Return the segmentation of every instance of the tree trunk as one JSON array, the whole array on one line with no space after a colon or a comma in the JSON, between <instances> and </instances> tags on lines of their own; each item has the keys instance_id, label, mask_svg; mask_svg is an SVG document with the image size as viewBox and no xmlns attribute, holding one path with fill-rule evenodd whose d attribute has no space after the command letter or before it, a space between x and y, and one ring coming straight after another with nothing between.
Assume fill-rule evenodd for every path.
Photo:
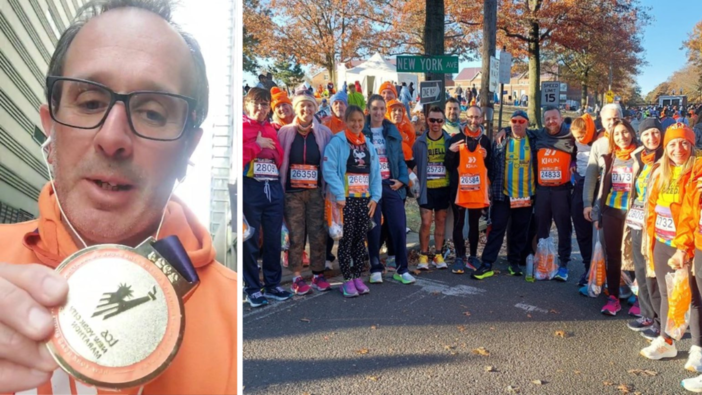
<instances>
[{"instance_id":1,"label":"tree trunk","mask_svg":"<svg viewBox=\"0 0 702 395\"><path fill-rule=\"evenodd\" d=\"M496 53L496 32L497 4L496 0L484 0L483 44L482 49L482 70L480 94L480 98L481 106L484 118L484 123L487 136L492 140L493 130L492 124L494 112L494 105L491 104L493 96L489 90L490 76L490 65L491 57L494 57Z\"/></svg>"},{"instance_id":2,"label":"tree trunk","mask_svg":"<svg viewBox=\"0 0 702 395\"><path fill-rule=\"evenodd\" d=\"M531 22L531 27L529 35L528 51L529 55L529 91L528 114L531 121L531 126L542 127L541 114L540 107L541 107L540 74L540 56L539 37L540 33L539 24L535 20Z\"/></svg>"},{"instance_id":3,"label":"tree trunk","mask_svg":"<svg viewBox=\"0 0 702 395\"><path fill-rule=\"evenodd\" d=\"M424 30L424 54L428 56L444 54L444 42L445 28L444 23L445 15L444 0L426 0L425 6L426 8L426 14ZM425 73L425 81L437 80L441 81L440 87L442 92L445 92L445 74ZM442 99L439 103L434 103L424 106L424 114L427 115L429 107L436 105L444 108L445 102L447 98L441 95ZM419 86L415 88L419 90Z\"/></svg>"},{"instance_id":4,"label":"tree trunk","mask_svg":"<svg viewBox=\"0 0 702 395\"><path fill-rule=\"evenodd\" d=\"M584 72L582 77L581 84L581 107L582 109L586 109L588 104L587 102L588 98L588 91L587 78L588 72Z\"/></svg>"}]
</instances>

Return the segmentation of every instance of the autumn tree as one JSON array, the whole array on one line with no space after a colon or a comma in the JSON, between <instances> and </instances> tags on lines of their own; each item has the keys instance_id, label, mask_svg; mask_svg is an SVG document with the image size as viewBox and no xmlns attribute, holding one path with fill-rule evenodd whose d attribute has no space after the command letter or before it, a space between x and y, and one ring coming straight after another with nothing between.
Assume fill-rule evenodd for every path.
<instances>
[{"instance_id":1,"label":"autumn tree","mask_svg":"<svg viewBox=\"0 0 702 395\"><path fill-rule=\"evenodd\" d=\"M257 57L285 61L293 54L301 64L321 66L328 70L332 81L336 80L336 65L366 56L369 43L373 39L371 22L362 16L370 13L373 5L366 1L326 0L260 0L255 4L245 4L244 20L247 30L257 42Z\"/></svg>"},{"instance_id":2,"label":"autumn tree","mask_svg":"<svg viewBox=\"0 0 702 395\"><path fill-rule=\"evenodd\" d=\"M687 51L688 60L699 67L702 67L702 21L699 21L694 27L692 32L688 34L688 39L683 42L683 49L686 49Z\"/></svg>"}]
</instances>

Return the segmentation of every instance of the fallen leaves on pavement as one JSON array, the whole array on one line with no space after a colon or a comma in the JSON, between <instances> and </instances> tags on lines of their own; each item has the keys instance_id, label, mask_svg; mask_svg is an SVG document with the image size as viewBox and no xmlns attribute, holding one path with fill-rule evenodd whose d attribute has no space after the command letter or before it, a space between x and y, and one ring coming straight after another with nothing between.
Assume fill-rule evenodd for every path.
<instances>
[{"instance_id":1,"label":"fallen leaves on pavement","mask_svg":"<svg viewBox=\"0 0 702 395\"><path fill-rule=\"evenodd\" d=\"M366 379L372 381L378 381L380 377L381 376L366 376Z\"/></svg>"},{"instance_id":2,"label":"fallen leaves on pavement","mask_svg":"<svg viewBox=\"0 0 702 395\"><path fill-rule=\"evenodd\" d=\"M463 316L464 315L468 317L472 316L470 315L472 314L468 311L464 311L466 312L463 312Z\"/></svg>"},{"instance_id":3,"label":"fallen leaves on pavement","mask_svg":"<svg viewBox=\"0 0 702 395\"><path fill-rule=\"evenodd\" d=\"M557 332L556 330L554 334L556 337L567 338L572 336L572 333L566 332L562 330L558 330Z\"/></svg>"},{"instance_id":4,"label":"fallen leaves on pavement","mask_svg":"<svg viewBox=\"0 0 702 395\"><path fill-rule=\"evenodd\" d=\"M545 384L545 381L541 380L532 380L531 382L536 385L541 385Z\"/></svg>"},{"instance_id":5,"label":"fallen leaves on pavement","mask_svg":"<svg viewBox=\"0 0 702 395\"><path fill-rule=\"evenodd\" d=\"M479 347L479 348L472 350L472 353L478 355L485 356L489 356L490 354L490 352L483 347Z\"/></svg>"},{"instance_id":6,"label":"fallen leaves on pavement","mask_svg":"<svg viewBox=\"0 0 702 395\"><path fill-rule=\"evenodd\" d=\"M638 376L655 376L659 373L658 372L651 370L633 369L631 369L626 372Z\"/></svg>"},{"instance_id":7,"label":"fallen leaves on pavement","mask_svg":"<svg viewBox=\"0 0 702 395\"><path fill-rule=\"evenodd\" d=\"M301 318L300 321L303 322L309 323L311 322L310 319L306 318Z\"/></svg>"},{"instance_id":8,"label":"fallen leaves on pavement","mask_svg":"<svg viewBox=\"0 0 702 395\"><path fill-rule=\"evenodd\" d=\"M507 388L507 392L510 393L519 393L519 388L511 385L510 384Z\"/></svg>"},{"instance_id":9,"label":"fallen leaves on pavement","mask_svg":"<svg viewBox=\"0 0 702 395\"><path fill-rule=\"evenodd\" d=\"M467 328L463 325L458 325L457 328L460 332L464 332L466 329Z\"/></svg>"},{"instance_id":10,"label":"fallen leaves on pavement","mask_svg":"<svg viewBox=\"0 0 702 395\"><path fill-rule=\"evenodd\" d=\"M633 391L633 386L625 384L620 384L620 385L616 387L621 393L626 394L631 393L629 392Z\"/></svg>"},{"instance_id":11,"label":"fallen leaves on pavement","mask_svg":"<svg viewBox=\"0 0 702 395\"><path fill-rule=\"evenodd\" d=\"M493 366L486 366L485 369L486 372L497 372L497 369Z\"/></svg>"},{"instance_id":12,"label":"fallen leaves on pavement","mask_svg":"<svg viewBox=\"0 0 702 395\"><path fill-rule=\"evenodd\" d=\"M365 348L359 350L357 350L356 353L363 355L367 354L369 353L369 349Z\"/></svg>"}]
</instances>

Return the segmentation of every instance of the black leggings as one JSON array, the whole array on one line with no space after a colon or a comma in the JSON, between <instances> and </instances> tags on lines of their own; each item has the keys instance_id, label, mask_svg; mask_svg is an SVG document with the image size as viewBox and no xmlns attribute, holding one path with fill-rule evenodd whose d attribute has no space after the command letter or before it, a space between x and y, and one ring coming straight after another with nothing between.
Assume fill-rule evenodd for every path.
<instances>
[{"instance_id":1,"label":"black leggings","mask_svg":"<svg viewBox=\"0 0 702 395\"><path fill-rule=\"evenodd\" d=\"M605 205L602 215L602 220L600 226L604 234L605 239L609 241L605 245L607 283L608 285L609 295L619 298L619 289L621 278L622 248L622 244L626 215L626 211L612 208Z\"/></svg>"},{"instance_id":2,"label":"black leggings","mask_svg":"<svg viewBox=\"0 0 702 395\"><path fill-rule=\"evenodd\" d=\"M468 217L469 227L468 238L470 246L470 256L473 257L477 256L477 250L479 238L479 220L482 215L482 209L467 209L452 203L452 207L454 215L453 238L457 258L465 257L466 253L465 244L465 240L463 236L463 230L465 222L465 217L466 209L468 212Z\"/></svg>"}]
</instances>

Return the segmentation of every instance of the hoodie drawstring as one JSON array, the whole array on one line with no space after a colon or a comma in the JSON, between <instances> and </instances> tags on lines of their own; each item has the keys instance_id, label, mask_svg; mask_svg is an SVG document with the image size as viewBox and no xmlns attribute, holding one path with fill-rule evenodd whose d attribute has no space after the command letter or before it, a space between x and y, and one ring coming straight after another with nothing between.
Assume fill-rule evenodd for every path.
<instances>
[{"instance_id":1,"label":"hoodie drawstring","mask_svg":"<svg viewBox=\"0 0 702 395\"><path fill-rule=\"evenodd\" d=\"M271 190L270 185L268 180L265 181L264 192L269 202L272 202L271 195Z\"/></svg>"}]
</instances>

